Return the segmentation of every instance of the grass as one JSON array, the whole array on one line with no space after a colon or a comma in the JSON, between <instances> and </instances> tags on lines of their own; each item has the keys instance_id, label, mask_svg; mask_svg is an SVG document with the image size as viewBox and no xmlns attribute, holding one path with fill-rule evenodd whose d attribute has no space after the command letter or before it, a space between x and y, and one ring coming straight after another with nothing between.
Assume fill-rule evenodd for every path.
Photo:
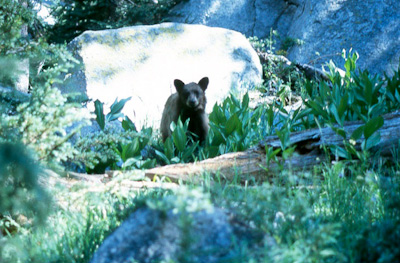
<instances>
[{"instance_id":1,"label":"grass","mask_svg":"<svg viewBox=\"0 0 400 263\"><path fill-rule=\"evenodd\" d=\"M133 211L140 206L149 205L155 209L163 209L177 207L188 209L195 207L203 208L211 204L234 214L249 226L256 233L263 237L256 246L242 249L240 262L395 262L400 254L399 240L400 236L400 187L399 172L396 166L386 167L382 165L366 171L356 165L341 162L331 165L326 165L319 170L323 174L289 174L285 172L275 178L273 183L258 184L244 187L236 182L217 182L201 185L189 184L176 191L165 190L119 191L117 182L96 192L85 184L77 184L71 189L57 191L58 205L54 208L45 225L39 228L22 227L17 235L4 238L2 262L88 262L103 239L109 234ZM179 199L182 189L186 189L183 198ZM165 199L164 196L175 196L175 199Z\"/></svg>"}]
</instances>

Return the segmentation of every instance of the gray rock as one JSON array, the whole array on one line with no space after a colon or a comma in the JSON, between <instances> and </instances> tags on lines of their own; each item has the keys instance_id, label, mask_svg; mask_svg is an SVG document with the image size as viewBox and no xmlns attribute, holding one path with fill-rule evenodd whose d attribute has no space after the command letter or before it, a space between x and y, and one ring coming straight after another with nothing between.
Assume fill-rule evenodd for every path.
<instances>
[{"instance_id":1,"label":"gray rock","mask_svg":"<svg viewBox=\"0 0 400 263\"><path fill-rule=\"evenodd\" d=\"M248 36L256 36L263 38L269 36L271 28L278 29L279 32L287 32L292 20L298 4L296 1L270 0L236 0L232 1L212 0L191 0L182 2L170 11L170 16L166 19L175 22L194 24L201 24L214 27L222 27L238 31Z\"/></svg>"},{"instance_id":2,"label":"gray rock","mask_svg":"<svg viewBox=\"0 0 400 263\"><path fill-rule=\"evenodd\" d=\"M112 234L104 241L92 258L91 263L114 263L137 262L141 263L166 261L171 260L175 262L209 263L218 262L222 259L234 256L234 247L235 241L234 228L229 221L228 217L222 210L215 208L211 211L203 210L184 214L174 213L174 210L160 211L144 207L139 209L135 212Z\"/></svg>"},{"instance_id":3,"label":"gray rock","mask_svg":"<svg viewBox=\"0 0 400 263\"><path fill-rule=\"evenodd\" d=\"M289 52L289 59L302 63L321 65L327 60L332 59L335 63L343 68L343 61L339 56L334 54L339 53L344 49L348 50L351 48L359 53L360 57L358 64L362 69L367 69L373 73L381 73L386 70L390 75L393 69L399 67L400 49L400 1L396 0L373 1L313 0L303 0L296 13L294 22L286 34L292 37L301 39L305 41L304 45L292 48ZM320 60L314 52L319 52L321 56Z\"/></svg>"},{"instance_id":4,"label":"gray rock","mask_svg":"<svg viewBox=\"0 0 400 263\"><path fill-rule=\"evenodd\" d=\"M209 77L210 83L206 92L208 102L206 111L210 112L215 102L222 100L232 91L241 91L246 89L247 85L253 86L262 82L262 68L258 57L245 37L241 33L219 28L210 28L205 26L170 23L165 23L159 25L130 27L113 30L95 31L88 31L71 41L69 47L74 53L76 58L83 63L81 68L77 67L67 76L60 88L64 93L79 92L81 100L90 99L89 108L93 109L93 101L97 99L105 103L104 107L106 111L118 96L119 99L133 97L130 101L126 103L123 113L131 118L139 129L144 124L157 126L161 118L161 114L165 103L170 94L176 92L173 83L174 79L180 79L186 83L199 81L204 75Z\"/></svg>"},{"instance_id":5,"label":"gray rock","mask_svg":"<svg viewBox=\"0 0 400 263\"><path fill-rule=\"evenodd\" d=\"M293 61L307 64L311 64L319 67L331 59L343 69L343 61L340 55L343 49L348 51L351 47L360 54L359 66L363 69L367 69L373 73L381 73L385 71L391 75L393 69L397 69L399 65L400 51L400 1L396 0L368 1L320 0L235 0L231 1L211 0L189 0L178 5L171 12L170 21L190 23L221 27L239 31L248 36L257 36L261 38L268 36L271 28L277 30L283 40L288 37L303 40L304 44L300 46L296 46L288 50L288 58Z\"/></svg>"}]
</instances>

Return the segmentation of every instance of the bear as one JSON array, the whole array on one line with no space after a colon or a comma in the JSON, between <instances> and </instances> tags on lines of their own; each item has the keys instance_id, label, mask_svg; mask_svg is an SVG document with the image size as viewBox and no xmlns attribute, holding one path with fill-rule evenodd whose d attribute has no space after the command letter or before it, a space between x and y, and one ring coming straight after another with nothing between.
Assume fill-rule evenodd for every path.
<instances>
[{"instance_id":1,"label":"bear","mask_svg":"<svg viewBox=\"0 0 400 263\"><path fill-rule=\"evenodd\" d=\"M202 143L205 141L208 131L208 118L205 112L206 102L205 90L207 89L209 82L208 77L204 77L197 83L192 82L187 84L178 79L173 80L177 92L171 95L167 100L162 115L160 130L162 135L163 143L169 137L171 136L170 124L173 122L177 122L180 116L183 123L189 118L190 118L188 130L197 136L193 139Z\"/></svg>"}]
</instances>

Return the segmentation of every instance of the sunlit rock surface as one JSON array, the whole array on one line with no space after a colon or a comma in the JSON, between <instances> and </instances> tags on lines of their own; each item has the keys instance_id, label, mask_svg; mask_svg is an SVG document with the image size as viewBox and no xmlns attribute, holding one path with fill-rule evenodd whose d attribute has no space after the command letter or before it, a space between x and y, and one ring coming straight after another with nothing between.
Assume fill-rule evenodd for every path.
<instances>
[{"instance_id":1,"label":"sunlit rock surface","mask_svg":"<svg viewBox=\"0 0 400 263\"><path fill-rule=\"evenodd\" d=\"M221 100L232 92L240 92L247 88L262 83L262 68L257 55L245 37L237 32L220 28L214 28L198 25L189 25L173 23L165 23L160 25L148 26L137 26L113 30L95 31L88 31L71 41L69 47L81 63L81 67L76 67L71 73L66 75L64 82L60 88L64 92L78 92L82 100L89 99L89 108L93 108L93 101L98 100L105 103L104 109L108 109L115 99L132 98L126 105L123 112L133 120L139 128L142 124L155 125L159 123L164 105L169 95L175 92L173 84L174 79L180 79L185 82L197 82L204 76L209 77L210 83L206 92L208 100L207 111L211 110L215 102Z\"/></svg>"}]
</instances>

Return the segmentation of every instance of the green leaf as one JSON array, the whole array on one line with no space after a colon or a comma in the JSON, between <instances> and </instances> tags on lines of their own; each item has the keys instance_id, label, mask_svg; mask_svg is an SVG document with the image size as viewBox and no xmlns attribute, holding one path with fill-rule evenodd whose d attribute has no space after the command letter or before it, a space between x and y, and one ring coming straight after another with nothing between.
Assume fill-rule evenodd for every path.
<instances>
[{"instance_id":1,"label":"green leaf","mask_svg":"<svg viewBox=\"0 0 400 263\"><path fill-rule=\"evenodd\" d=\"M140 155L139 140L138 138L135 138L132 142L122 146L122 155L121 157L124 161L130 158L135 157Z\"/></svg>"},{"instance_id":2,"label":"green leaf","mask_svg":"<svg viewBox=\"0 0 400 263\"><path fill-rule=\"evenodd\" d=\"M238 131L239 132L241 128L241 123L236 113L230 117L226 123L225 129L226 135L227 136L228 136L234 132L234 131Z\"/></svg>"},{"instance_id":3,"label":"green leaf","mask_svg":"<svg viewBox=\"0 0 400 263\"><path fill-rule=\"evenodd\" d=\"M122 126L125 131L134 131L138 132L137 131L135 124L132 121L128 116L125 116L125 118L122 122Z\"/></svg>"},{"instance_id":4,"label":"green leaf","mask_svg":"<svg viewBox=\"0 0 400 263\"><path fill-rule=\"evenodd\" d=\"M384 121L383 117L379 116L368 121L365 125L364 132L364 136L366 140L374 133L382 127L384 123Z\"/></svg>"},{"instance_id":5,"label":"green leaf","mask_svg":"<svg viewBox=\"0 0 400 263\"><path fill-rule=\"evenodd\" d=\"M182 122L179 118L178 121L178 122L172 134L173 141L178 151L183 152L186 146L187 140L187 138L186 131ZM186 123L184 124L188 123L189 119L188 119Z\"/></svg>"},{"instance_id":6,"label":"green leaf","mask_svg":"<svg viewBox=\"0 0 400 263\"><path fill-rule=\"evenodd\" d=\"M111 121L116 119L119 117L124 116L119 112L121 112L127 101L128 101L132 98L130 96L129 98L123 99L119 101L116 99L114 103L111 105L110 110L106 117L107 121Z\"/></svg>"},{"instance_id":7,"label":"green leaf","mask_svg":"<svg viewBox=\"0 0 400 263\"><path fill-rule=\"evenodd\" d=\"M136 164L139 160L136 158L130 158L126 160L125 160L122 166L122 168L128 168L126 167L136 166Z\"/></svg>"},{"instance_id":8,"label":"green leaf","mask_svg":"<svg viewBox=\"0 0 400 263\"><path fill-rule=\"evenodd\" d=\"M95 110L96 120L99 125L102 131L105 127L105 118L103 110L103 103L102 103L98 100L96 100L95 103Z\"/></svg>"},{"instance_id":9,"label":"green leaf","mask_svg":"<svg viewBox=\"0 0 400 263\"><path fill-rule=\"evenodd\" d=\"M364 141L362 147L365 149L363 150L368 150L375 146L379 144L380 140L381 140L380 133L374 133L374 134Z\"/></svg>"},{"instance_id":10,"label":"green leaf","mask_svg":"<svg viewBox=\"0 0 400 263\"><path fill-rule=\"evenodd\" d=\"M341 126L343 126L341 118L340 119L336 106L337 105L331 104L329 108L337 123Z\"/></svg>"},{"instance_id":11,"label":"green leaf","mask_svg":"<svg viewBox=\"0 0 400 263\"><path fill-rule=\"evenodd\" d=\"M347 138L347 135L344 129L342 128L335 127L331 125L330 126L334 132L345 139Z\"/></svg>"},{"instance_id":12,"label":"green leaf","mask_svg":"<svg viewBox=\"0 0 400 263\"><path fill-rule=\"evenodd\" d=\"M347 108L348 102L348 97L349 97L347 92L346 92L340 101L338 109L338 115L341 120L344 120L344 114ZM342 126L342 123L341 124Z\"/></svg>"},{"instance_id":13,"label":"green leaf","mask_svg":"<svg viewBox=\"0 0 400 263\"><path fill-rule=\"evenodd\" d=\"M188 148L186 148L186 149L182 155L181 161L185 162L189 161L187 159L193 155L195 150L198 145L198 142L195 143L194 143Z\"/></svg>"},{"instance_id":14,"label":"green leaf","mask_svg":"<svg viewBox=\"0 0 400 263\"><path fill-rule=\"evenodd\" d=\"M217 103L216 103L213 108L213 110L210 114L209 119L211 123L220 124L224 124L226 121L227 120L225 115L221 107L218 106Z\"/></svg>"},{"instance_id":15,"label":"green leaf","mask_svg":"<svg viewBox=\"0 0 400 263\"><path fill-rule=\"evenodd\" d=\"M170 161L165 154L157 150L155 150L156 155L161 159L167 164L170 164Z\"/></svg>"},{"instance_id":16,"label":"green leaf","mask_svg":"<svg viewBox=\"0 0 400 263\"><path fill-rule=\"evenodd\" d=\"M336 145L331 145L330 148L331 152L336 156L347 159L351 159L351 157L349 153L343 148Z\"/></svg>"},{"instance_id":17,"label":"green leaf","mask_svg":"<svg viewBox=\"0 0 400 263\"><path fill-rule=\"evenodd\" d=\"M247 92L243 97L242 102L242 109L247 110L249 105L249 96Z\"/></svg>"},{"instance_id":18,"label":"green leaf","mask_svg":"<svg viewBox=\"0 0 400 263\"><path fill-rule=\"evenodd\" d=\"M107 122L111 122L118 119L119 118L120 118L124 117L124 114L122 113L119 113L115 114L111 114L113 115L107 114L106 117Z\"/></svg>"},{"instance_id":19,"label":"green leaf","mask_svg":"<svg viewBox=\"0 0 400 263\"><path fill-rule=\"evenodd\" d=\"M172 140L171 137L168 137L164 143L164 152L166 156L169 159L167 160L171 160L174 156L174 145Z\"/></svg>"},{"instance_id":20,"label":"green leaf","mask_svg":"<svg viewBox=\"0 0 400 263\"><path fill-rule=\"evenodd\" d=\"M313 110L314 115L321 115L324 119L328 119L328 116L326 112L321 105L311 100L307 100L309 101L305 101L305 105Z\"/></svg>"},{"instance_id":21,"label":"green leaf","mask_svg":"<svg viewBox=\"0 0 400 263\"><path fill-rule=\"evenodd\" d=\"M351 135L351 139L355 140L356 141L360 139L364 131L365 125L363 125L359 126L356 130L355 129Z\"/></svg>"}]
</instances>

